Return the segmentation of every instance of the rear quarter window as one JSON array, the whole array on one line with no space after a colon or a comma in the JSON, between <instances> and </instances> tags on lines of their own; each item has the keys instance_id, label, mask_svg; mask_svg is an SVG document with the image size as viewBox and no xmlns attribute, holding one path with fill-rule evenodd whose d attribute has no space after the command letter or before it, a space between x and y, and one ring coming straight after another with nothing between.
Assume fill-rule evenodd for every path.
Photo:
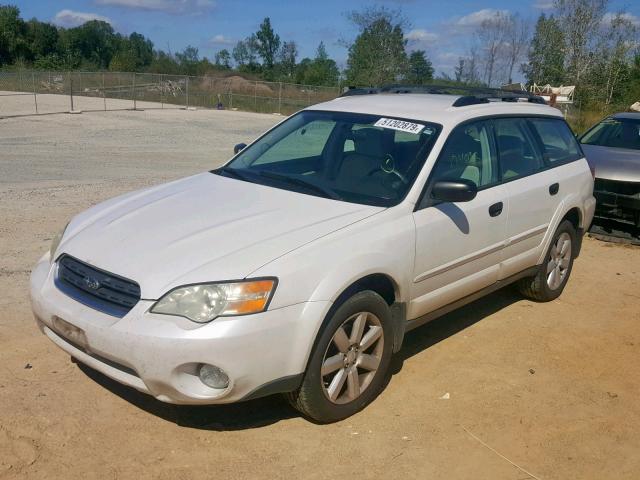
<instances>
[{"instance_id":1,"label":"rear quarter window","mask_svg":"<svg viewBox=\"0 0 640 480\"><path fill-rule=\"evenodd\" d=\"M551 165L556 165L580 159L583 156L579 145L571 130L564 120L560 119L542 118L532 118L527 120L540 140L545 162Z\"/></svg>"}]
</instances>

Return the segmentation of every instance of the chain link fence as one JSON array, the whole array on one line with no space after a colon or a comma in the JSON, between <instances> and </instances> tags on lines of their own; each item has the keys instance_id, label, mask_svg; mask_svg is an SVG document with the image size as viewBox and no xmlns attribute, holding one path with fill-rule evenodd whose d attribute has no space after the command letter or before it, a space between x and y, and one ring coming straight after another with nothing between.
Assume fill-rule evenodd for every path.
<instances>
[{"instance_id":1,"label":"chain link fence","mask_svg":"<svg viewBox=\"0 0 640 480\"><path fill-rule=\"evenodd\" d=\"M219 108L288 115L307 106L332 99L340 94L340 87L327 87L248 80L239 76L224 77L171 75L165 74L107 72L44 72L28 71L8 72L0 71L0 118L28 115L86 111L101 111L164 108Z\"/></svg>"}]
</instances>

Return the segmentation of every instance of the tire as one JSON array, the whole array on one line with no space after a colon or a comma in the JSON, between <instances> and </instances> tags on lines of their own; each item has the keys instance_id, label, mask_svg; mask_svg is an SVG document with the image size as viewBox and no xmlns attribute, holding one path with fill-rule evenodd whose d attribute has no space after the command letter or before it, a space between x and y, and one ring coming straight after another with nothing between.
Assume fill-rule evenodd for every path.
<instances>
[{"instance_id":1,"label":"tire","mask_svg":"<svg viewBox=\"0 0 640 480\"><path fill-rule=\"evenodd\" d=\"M390 309L384 299L374 291L362 291L352 296L329 315L313 349L302 384L297 391L287 395L290 403L305 416L319 423L332 423L346 418L361 410L378 396L385 386L392 354L393 334Z\"/></svg>"},{"instance_id":2,"label":"tire","mask_svg":"<svg viewBox=\"0 0 640 480\"><path fill-rule=\"evenodd\" d=\"M576 230L571 222L565 220L557 228L546 254L545 259L538 272L535 276L522 279L517 284L518 290L527 298L540 302L549 302L560 296L570 276L575 256L578 250L578 243ZM568 252L562 253L562 248L568 248Z\"/></svg>"}]
</instances>

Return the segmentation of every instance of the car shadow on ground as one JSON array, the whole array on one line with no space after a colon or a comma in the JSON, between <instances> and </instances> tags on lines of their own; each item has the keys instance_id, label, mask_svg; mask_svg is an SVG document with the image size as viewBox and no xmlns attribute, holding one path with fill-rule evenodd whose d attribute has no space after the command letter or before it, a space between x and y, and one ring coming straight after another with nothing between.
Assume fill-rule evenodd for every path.
<instances>
[{"instance_id":1,"label":"car shadow on ground","mask_svg":"<svg viewBox=\"0 0 640 480\"><path fill-rule=\"evenodd\" d=\"M78 363L80 370L93 380L114 394L143 410L182 427L218 431L228 431L264 427L280 421L300 416L280 394L240 403L226 405L194 406L174 405L161 402L152 397L117 382L83 364ZM405 361L415 355L510 305L523 299L513 288L508 287L491 294L414 330L405 335L402 349L393 357L389 379L401 370Z\"/></svg>"}]
</instances>

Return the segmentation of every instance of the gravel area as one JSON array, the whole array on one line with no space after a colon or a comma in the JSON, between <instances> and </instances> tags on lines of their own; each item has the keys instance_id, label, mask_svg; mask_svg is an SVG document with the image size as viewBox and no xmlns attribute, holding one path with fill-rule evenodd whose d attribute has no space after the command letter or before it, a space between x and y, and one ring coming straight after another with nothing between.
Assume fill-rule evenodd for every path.
<instances>
[{"instance_id":1,"label":"gravel area","mask_svg":"<svg viewBox=\"0 0 640 480\"><path fill-rule=\"evenodd\" d=\"M403 478L492 479L640 479L640 248L603 243L587 238L564 295L550 304L528 302L507 288L408 334L404 348L393 360L394 375L380 398L358 415L333 425L318 426L303 419L278 396L229 406L187 407L167 405L111 381L87 368L71 363L69 357L39 333L32 318L28 298L28 270L49 246L51 237L72 215L113 195L214 168L232 155L233 144L252 139L283 117L228 111L150 110L36 116L0 120L0 356L0 478L40 479L75 478L197 479L202 478ZM0 116L10 110L9 102L0 97ZM102 99L86 99L87 105Z\"/></svg>"}]
</instances>

